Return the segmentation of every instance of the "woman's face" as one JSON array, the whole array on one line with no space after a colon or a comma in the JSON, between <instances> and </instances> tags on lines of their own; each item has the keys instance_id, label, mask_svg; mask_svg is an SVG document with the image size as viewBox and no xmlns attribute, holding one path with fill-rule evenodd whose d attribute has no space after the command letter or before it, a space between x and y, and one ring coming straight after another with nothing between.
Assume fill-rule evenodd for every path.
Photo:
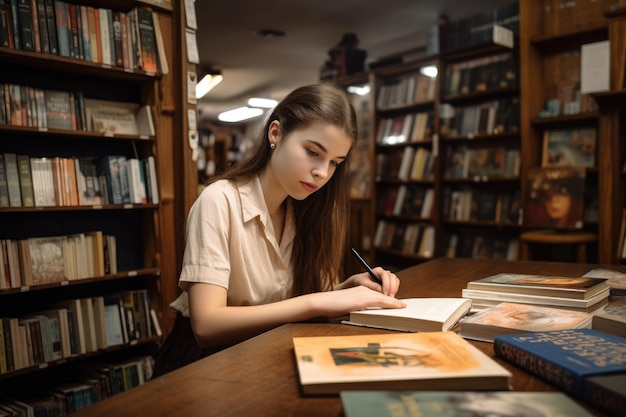
<instances>
[{"instance_id":1,"label":"woman's face","mask_svg":"<svg viewBox=\"0 0 626 417\"><path fill-rule=\"evenodd\" d=\"M550 218L555 219L562 219L566 218L569 212L571 205L571 195L567 194L562 194L556 193L551 196L546 202L546 211Z\"/></svg>"},{"instance_id":2,"label":"woman's face","mask_svg":"<svg viewBox=\"0 0 626 417\"><path fill-rule=\"evenodd\" d=\"M341 129L331 124L315 123L305 128L295 130L285 137L280 137L277 132L279 128L278 122L273 122L270 128L270 141L275 140L277 145L273 153L271 161L271 168L286 193L293 198L299 200L304 199L325 185L335 172L338 165L344 162L352 145L352 139Z\"/></svg>"}]
</instances>

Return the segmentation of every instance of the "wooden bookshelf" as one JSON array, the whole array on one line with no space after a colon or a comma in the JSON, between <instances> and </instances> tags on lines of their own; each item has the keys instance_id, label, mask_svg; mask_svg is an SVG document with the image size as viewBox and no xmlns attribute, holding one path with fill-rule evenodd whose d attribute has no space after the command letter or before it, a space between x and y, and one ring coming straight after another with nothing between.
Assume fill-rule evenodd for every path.
<instances>
[{"instance_id":1,"label":"wooden bookshelf","mask_svg":"<svg viewBox=\"0 0 626 417\"><path fill-rule=\"evenodd\" d=\"M624 54L623 47L624 27L623 8L618 8L618 1L607 0L602 2L573 4L567 11L550 9L550 1L520 2L521 103L522 151L522 172L523 178L532 167L540 165L542 154L542 136L545 131L554 128L577 127L595 127L597 131L596 167L587 169L586 186L597 189L598 215L595 221L585 221L582 232L597 233L598 239L588 255L590 260L605 263L618 263L619 232L622 221L622 209L624 205L624 178L622 169L624 154L623 110L619 110L620 93L624 88ZM573 80L574 88L579 88L580 62L580 45L609 39L611 43L611 91L582 95L580 111L569 114L561 114L550 117L538 117L547 100L555 97L552 93L555 85ZM555 64L558 57L572 54L567 74ZM523 195L526 195L526 183L522 182Z\"/></svg>"},{"instance_id":2,"label":"wooden bookshelf","mask_svg":"<svg viewBox=\"0 0 626 417\"><path fill-rule=\"evenodd\" d=\"M109 202L93 205L56 205L41 207L12 206L0 208L0 240L24 240L36 237L63 236L98 230L116 237L118 270L74 280L65 279L42 285L20 285L0 290L0 317L22 317L64 301L127 291L149 291L150 308L154 310L164 334L169 330L173 316L168 305L177 295L178 263L182 257L182 237L177 224L197 191L195 185L186 179L183 172L190 163L190 152L178 138L187 133L186 124L186 98L179 93L186 84L183 72L173 64L183 62L184 41L184 5L178 1L120 1L83 0L78 5L126 13L136 8L149 8L159 22L169 71L145 71L138 66L124 67L74 58L13 48L0 48L0 83L22 85L47 90L82 91L86 98L150 105L156 135L102 133L83 129L49 129L40 125L20 126L10 123L0 123L1 152L34 157L88 157L99 158L109 155L144 158L154 157L159 199L142 204L131 203L115 204ZM120 361L139 355L152 355L162 339L153 328L150 335L107 348L38 363L4 372L0 376L1 401L8 396L38 395L59 382L78 380L81 366L92 362ZM151 318L146 316L144 323L149 325Z\"/></svg>"}]
</instances>

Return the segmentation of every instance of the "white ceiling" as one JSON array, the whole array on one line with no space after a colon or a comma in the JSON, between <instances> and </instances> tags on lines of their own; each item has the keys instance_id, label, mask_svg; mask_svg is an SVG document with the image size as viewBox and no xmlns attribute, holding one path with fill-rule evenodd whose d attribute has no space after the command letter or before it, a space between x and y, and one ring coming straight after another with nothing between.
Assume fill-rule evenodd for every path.
<instances>
[{"instance_id":1,"label":"white ceiling","mask_svg":"<svg viewBox=\"0 0 626 417\"><path fill-rule=\"evenodd\" d=\"M268 0L196 0L197 40L201 63L198 69L211 67L221 70L225 80L198 103L200 118L214 119L218 112L243 105L249 97L258 96L279 99L297 86L318 82L320 69L328 57L328 51L339 42L345 32L355 32L359 39L359 48L367 50L367 63L424 47L427 29L436 23L440 14L446 14L451 21L472 15L483 10L496 8L510 2L500 0ZM285 31L286 37L265 38L255 34L260 28Z\"/></svg>"}]
</instances>

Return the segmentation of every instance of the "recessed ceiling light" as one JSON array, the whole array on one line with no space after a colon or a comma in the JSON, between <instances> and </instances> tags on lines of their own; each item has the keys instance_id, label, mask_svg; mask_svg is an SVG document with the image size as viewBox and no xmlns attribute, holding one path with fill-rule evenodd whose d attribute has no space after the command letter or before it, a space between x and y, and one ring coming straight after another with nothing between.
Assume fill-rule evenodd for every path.
<instances>
[{"instance_id":1,"label":"recessed ceiling light","mask_svg":"<svg viewBox=\"0 0 626 417\"><path fill-rule=\"evenodd\" d=\"M248 101L248 105L252 107L267 108L271 108L275 107L278 103L278 101L276 100L264 98L250 98Z\"/></svg>"},{"instance_id":2,"label":"recessed ceiling light","mask_svg":"<svg viewBox=\"0 0 626 417\"><path fill-rule=\"evenodd\" d=\"M238 122L257 117L263 114L263 110L259 108L253 108L244 106L223 112L218 115L218 120L225 122Z\"/></svg>"}]
</instances>

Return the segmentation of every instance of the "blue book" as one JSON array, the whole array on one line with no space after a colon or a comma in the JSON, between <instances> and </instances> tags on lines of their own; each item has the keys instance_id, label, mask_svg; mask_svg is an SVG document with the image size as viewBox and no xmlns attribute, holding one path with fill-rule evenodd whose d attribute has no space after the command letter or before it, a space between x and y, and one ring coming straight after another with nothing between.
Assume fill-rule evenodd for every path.
<instances>
[{"instance_id":1,"label":"blue book","mask_svg":"<svg viewBox=\"0 0 626 417\"><path fill-rule=\"evenodd\" d=\"M554 385L567 393L579 398L584 398L584 388L586 379L593 376L626 373L626 339L595 330L585 328L557 331L525 333L521 334L495 336L494 341L494 351L497 356Z\"/></svg>"}]
</instances>

